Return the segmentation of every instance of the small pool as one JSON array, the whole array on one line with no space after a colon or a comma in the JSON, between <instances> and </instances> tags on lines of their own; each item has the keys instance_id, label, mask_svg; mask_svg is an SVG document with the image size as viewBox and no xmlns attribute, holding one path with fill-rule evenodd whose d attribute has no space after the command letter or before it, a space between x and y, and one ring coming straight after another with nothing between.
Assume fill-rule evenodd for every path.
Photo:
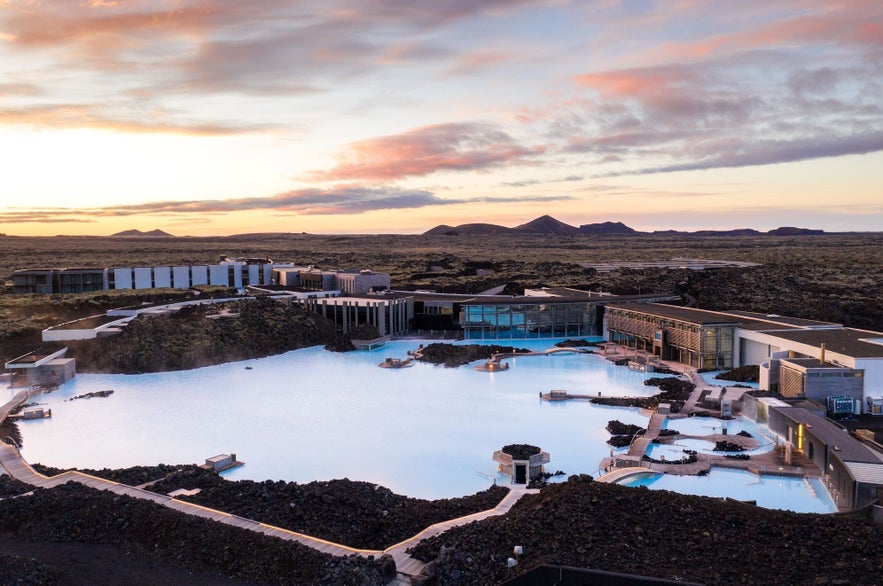
<instances>
[{"instance_id":1,"label":"small pool","mask_svg":"<svg viewBox=\"0 0 883 586\"><path fill-rule=\"evenodd\" d=\"M757 505L765 508L787 510L802 513L831 513L838 510L820 480L797 477L786 477L767 475L756 475L746 471L713 467L707 476L681 476L648 472L626 478L618 484L634 487L644 487L654 490L669 490L681 493L721 498L725 497L743 501L755 501Z\"/></svg>"},{"instance_id":2,"label":"small pool","mask_svg":"<svg viewBox=\"0 0 883 586\"><path fill-rule=\"evenodd\" d=\"M673 444L650 444L646 452L649 457L659 460L674 461L689 457L683 450L691 450L704 453L711 453L716 445L712 442L700 439L684 438L676 438Z\"/></svg>"},{"instance_id":3,"label":"small pool","mask_svg":"<svg viewBox=\"0 0 883 586\"><path fill-rule=\"evenodd\" d=\"M729 435L735 435L743 431L750 434L760 442L758 448L751 450L746 450L745 453L764 453L772 450L775 444L772 434L765 425L760 424L743 417L738 417L728 420L711 417L689 417L677 419L667 419L662 428L677 430L682 434L696 436L720 434L725 425ZM677 440L681 444L686 438ZM707 451L711 451L714 446L712 444ZM694 448L701 452L704 448Z\"/></svg>"},{"instance_id":4,"label":"small pool","mask_svg":"<svg viewBox=\"0 0 883 586\"><path fill-rule=\"evenodd\" d=\"M750 382L740 382L722 379L718 379L717 376L728 371L726 370L719 370L717 371L712 371L699 373L703 380L709 385L724 386L742 386L749 387L753 389L758 389L758 383Z\"/></svg>"}]
</instances>

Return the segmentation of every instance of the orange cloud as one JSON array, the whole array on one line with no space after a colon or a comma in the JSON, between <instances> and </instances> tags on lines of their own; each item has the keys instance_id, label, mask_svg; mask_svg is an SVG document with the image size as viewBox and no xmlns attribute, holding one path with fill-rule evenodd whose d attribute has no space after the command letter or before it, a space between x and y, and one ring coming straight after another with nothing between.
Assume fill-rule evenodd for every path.
<instances>
[{"instance_id":1,"label":"orange cloud","mask_svg":"<svg viewBox=\"0 0 883 586\"><path fill-rule=\"evenodd\" d=\"M196 135L219 135L238 134L265 130L266 127L255 125L235 125L215 124L200 122L176 121L165 112L154 110L147 113L134 113L124 116L105 113L93 106L74 104L62 104L60 105L34 106L21 108L6 108L0 112L0 125L19 125L59 129L88 128L118 132L183 134Z\"/></svg>"},{"instance_id":2,"label":"orange cloud","mask_svg":"<svg viewBox=\"0 0 883 586\"><path fill-rule=\"evenodd\" d=\"M357 180L395 180L411 176L421 176L440 171L456 171L477 170L517 163L544 152L544 147L525 147L518 144L507 134L487 124L462 123L433 125L419 128L401 134L379 137L351 144L339 158L339 165L328 171L317 171L309 174L309 178L322 181Z\"/></svg>"}]
</instances>

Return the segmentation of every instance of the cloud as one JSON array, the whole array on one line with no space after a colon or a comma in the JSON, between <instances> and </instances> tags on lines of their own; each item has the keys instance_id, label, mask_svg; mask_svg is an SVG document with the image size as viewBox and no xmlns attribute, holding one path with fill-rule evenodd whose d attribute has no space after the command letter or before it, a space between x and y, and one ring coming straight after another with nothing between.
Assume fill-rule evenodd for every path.
<instances>
[{"instance_id":1,"label":"cloud","mask_svg":"<svg viewBox=\"0 0 883 586\"><path fill-rule=\"evenodd\" d=\"M581 175L569 175L564 177L543 180L541 179L536 179L508 182L502 183L502 185L512 187L523 187L541 184L582 181L585 177Z\"/></svg>"},{"instance_id":2,"label":"cloud","mask_svg":"<svg viewBox=\"0 0 883 586\"><path fill-rule=\"evenodd\" d=\"M337 166L327 171L315 171L307 175L309 179L320 181L362 180L377 181L386 181L430 174L441 171L473 171L520 163L544 152L544 147L527 147L517 144L512 137L492 125L479 123L454 123L421 127L401 134L384 136L350 144L338 158Z\"/></svg>"},{"instance_id":3,"label":"cloud","mask_svg":"<svg viewBox=\"0 0 883 586\"><path fill-rule=\"evenodd\" d=\"M186 218L198 218L204 222L209 216L244 212L271 212L275 214L318 215L341 215L360 214L379 210L408 209L478 202L492 203L567 201L570 196L543 196L509 197L482 196L466 198L441 198L428 191L387 187L345 185L327 189L300 189L265 197L186 201L162 201L91 208L46 208L17 211L13 208L6 208L0 215L0 223L93 222L100 218L140 216L165 216L179 219Z\"/></svg>"},{"instance_id":4,"label":"cloud","mask_svg":"<svg viewBox=\"0 0 883 586\"><path fill-rule=\"evenodd\" d=\"M265 197L186 201L159 201L91 208L66 209L59 208L16 211L8 209L0 214L0 223L84 221L75 218L121 217L145 215L171 215L200 216L241 212L258 211L307 215L332 214L357 214L379 210L416 208L463 203L463 200L441 198L427 191L395 188L356 186L340 186L329 189L300 189Z\"/></svg>"},{"instance_id":5,"label":"cloud","mask_svg":"<svg viewBox=\"0 0 883 586\"><path fill-rule=\"evenodd\" d=\"M100 107L83 104L54 104L16 108L6 108L0 111L0 125L23 125L58 129L81 128L89 128L128 133L160 133L198 135L205 136L237 134L268 130L267 126L255 124L236 125L183 120L176 120L175 116L161 110L151 109L145 112L131 112L116 114L106 111L104 106Z\"/></svg>"},{"instance_id":6,"label":"cloud","mask_svg":"<svg viewBox=\"0 0 883 586\"><path fill-rule=\"evenodd\" d=\"M624 171L599 174L594 177L608 177L626 175L636 175L724 168L732 168L783 163L838 156L867 154L883 150L883 129L869 132L840 136L821 136L803 137L793 140L763 140L747 142L727 141L725 147L710 146L707 150L716 154L709 157L688 162L656 167L647 167Z\"/></svg>"}]
</instances>

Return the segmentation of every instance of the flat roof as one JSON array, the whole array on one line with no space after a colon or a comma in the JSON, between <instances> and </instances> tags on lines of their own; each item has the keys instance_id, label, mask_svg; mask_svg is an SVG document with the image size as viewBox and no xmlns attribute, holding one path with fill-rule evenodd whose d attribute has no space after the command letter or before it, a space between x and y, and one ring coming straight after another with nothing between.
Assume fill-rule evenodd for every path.
<instances>
[{"instance_id":1,"label":"flat roof","mask_svg":"<svg viewBox=\"0 0 883 586\"><path fill-rule=\"evenodd\" d=\"M734 316L727 315L712 311L653 303L631 304L626 305L612 304L607 307L630 311L636 311L647 314L662 317L698 324L718 324L737 325L742 321Z\"/></svg>"},{"instance_id":2,"label":"flat roof","mask_svg":"<svg viewBox=\"0 0 883 586\"><path fill-rule=\"evenodd\" d=\"M771 407L771 409L783 415L794 423L803 424L809 428L809 433L831 447L832 452L837 454L841 461L875 463L881 463L881 459L873 451L858 440L851 436L847 430L838 426L832 422L800 407Z\"/></svg>"},{"instance_id":3,"label":"flat roof","mask_svg":"<svg viewBox=\"0 0 883 586\"><path fill-rule=\"evenodd\" d=\"M855 480L864 484L883 486L883 463L851 462L844 462L850 473Z\"/></svg>"},{"instance_id":4,"label":"flat roof","mask_svg":"<svg viewBox=\"0 0 883 586\"><path fill-rule=\"evenodd\" d=\"M784 316L776 314L766 314L758 312L745 311L741 310L726 310L721 312L737 316L743 316L751 319L779 325L794 326L803 328L826 327L842 327L842 324L794 317Z\"/></svg>"},{"instance_id":5,"label":"flat roof","mask_svg":"<svg viewBox=\"0 0 883 586\"><path fill-rule=\"evenodd\" d=\"M848 370L853 370L846 367L828 362L822 362L818 359L814 358L790 358L786 359L782 358L781 363L790 363L805 368L814 368L819 369L823 368L827 369Z\"/></svg>"},{"instance_id":6,"label":"flat roof","mask_svg":"<svg viewBox=\"0 0 883 586\"><path fill-rule=\"evenodd\" d=\"M585 302L608 305L612 302L637 302L642 307L649 304L650 300L679 299L680 295L656 294L642 294L640 295L605 296L593 296L589 297L581 295L559 296L550 297L542 296L479 296L465 297L460 301L461 305L490 305L513 304L525 305L532 304L545 304Z\"/></svg>"},{"instance_id":7,"label":"flat roof","mask_svg":"<svg viewBox=\"0 0 883 586\"><path fill-rule=\"evenodd\" d=\"M797 329L775 332L775 336L791 341L817 347L824 343L827 351L841 354L857 358L883 358L883 345L870 341L882 335L878 332L874 332L849 328L823 329L815 330Z\"/></svg>"}]
</instances>

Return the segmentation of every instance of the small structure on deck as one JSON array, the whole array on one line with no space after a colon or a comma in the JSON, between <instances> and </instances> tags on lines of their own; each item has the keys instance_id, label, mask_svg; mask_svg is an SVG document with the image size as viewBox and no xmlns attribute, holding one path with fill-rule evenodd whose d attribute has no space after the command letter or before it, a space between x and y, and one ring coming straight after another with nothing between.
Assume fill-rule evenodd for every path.
<instances>
[{"instance_id":1,"label":"small structure on deck","mask_svg":"<svg viewBox=\"0 0 883 586\"><path fill-rule=\"evenodd\" d=\"M52 416L52 410L41 406L31 406L24 409L19 413L10 415L9 419L29 420L33 420L49 418Z\"/></svg>"},{"instance_id":2,"label":"small structure on deck","mask_svg":"<svg viewBox=\"0 0 883 586\"><path fill-rule=\"evenodd\" d=\"M211 470L218 473L237 467L244 465L244 462L241 462L236 459L236 454L221 454L210 458L206 458L205 463L199 467L207 470Z\"/></svg>"},{"instance_id":3,"label":"small structure on deck","mask_svg":"<svg viewBox=\"0 0 883 586\"><path fill-rule=\"evenodd\" d=\"M543 465L550 463L550 455L536 446L525 444L510 444L495 452L492 459L499 464L499 471L510 476L510 484L526 484L534 477L543 472Z\"/></svg>"},{"instance_id":4,"label":"small structure on deck","mask_svg":"<svg viewBox=\"0 0 883 586\"><path fill-rule=\"evenodd\" d=\"M492 372L506 370L509 368L509 364L501 361L498 355L494 355L484 363L473 367L477 370Z\"/></svg>"},{"instance_id":5,"label":"small structure on deck","mask_svg":"<svg viewBox=\"0 0 883 586\"><path fill-rule=\"evenodd\" d=\"M368 340L358 339L352 339L351 342L356 349L356 350L369 351L384 347L390 339L390 336L384 336Z\"/></svg>"},{"instance_id":6,"label":"small structure on deck","mask_svg":"<svg viewBox=\"0 0 883 586\"><path fill-rule=\"evenodd\" d=\"M32 386L51 387L61 385L76 376L76 359L64 357L68 349L65 347L55 351L46 353L32 352L5 363L4 367L12 373L12 387Z\"/></svg>"}]
</instances>

